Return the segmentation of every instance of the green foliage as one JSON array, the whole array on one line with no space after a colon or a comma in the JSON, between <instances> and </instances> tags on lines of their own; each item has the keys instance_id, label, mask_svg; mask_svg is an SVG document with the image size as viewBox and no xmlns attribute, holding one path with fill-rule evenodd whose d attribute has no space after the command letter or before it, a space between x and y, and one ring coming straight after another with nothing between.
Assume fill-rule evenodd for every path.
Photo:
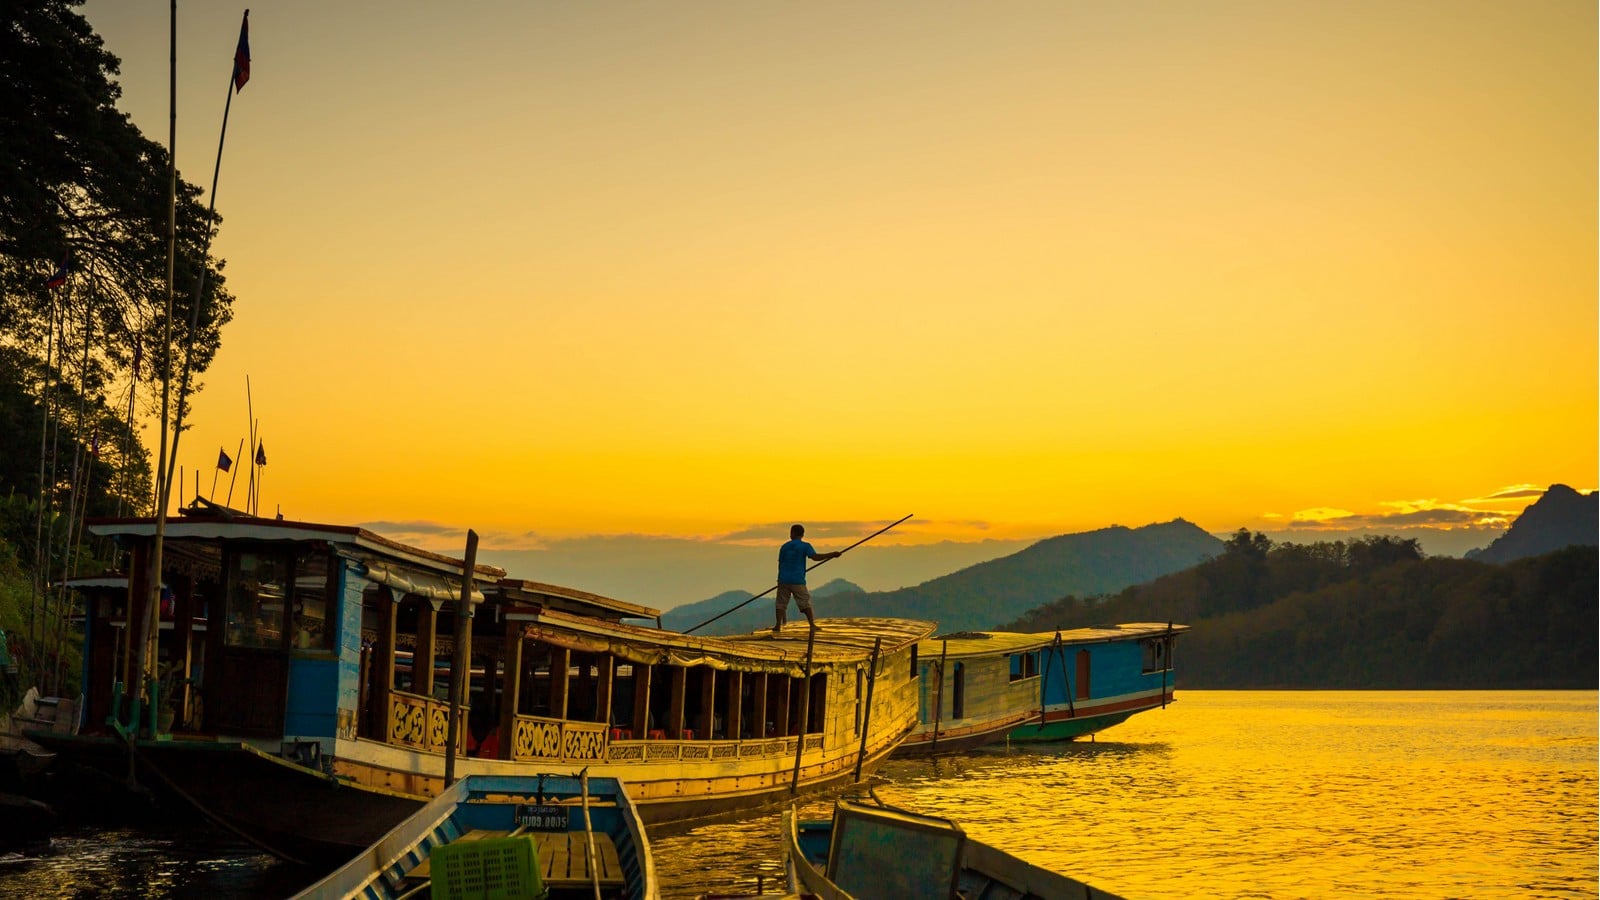
<instances>
[{"instance_id":1,"label":"green foliage","mask_svg":"<svg viewBox=\"0 0 1600 900\"><path fill-rule=\"evenodd\" d=\"M1504 566L1446 558L1424 559L1415 541L1376 536L1352 542L1277 545L1242 531L1229 541L1223 555L1193 568L1128 589L1097 604L1067 596L1002 627L1006 630L1043 631L1112 622L1178 622L1193 626L1182 640L1179 665L1185 685L1197 688L1595 688L1600 655L1597 548L1578 546Z\"/></svg>"},{"instance_id":2,"label":"green foliage","mask_svg":"<svg viewBox=\"0 0 1600 900\"><path fill-rule=\"evenodd\" d=\"M220 343L220 329L231 317L232 298L224 289L220 263L204 250L216 224L199 202L200 188L178 182L178 260L174 279L173 352L165 352L167 241L170 177L166 149L144 137L114 104L121 90L112 79L120 63L65 0L14 0L0 7L0 170L7 174L0 182L0 425L0 492L39 495L40 424L46 416L56 431L46 443L56 464L47 468L46 487L59 492L74 470L60 461L83 455L99 434L100 462L119 476L102 480L127 498L148 497L149 462L127 423L130 399L136 412L153 406L164 372L177 379L182 366L196 279L205 266L207 291L193 343L193 372L204 372ZM66 286L50 290L44 282L64 258L71 262Z\"/></svg>"},{"instance_id":3,"label":"green foliage","mask_svg":"<svg viewBox=\"0 0 1600 900\"><path fill-rule=\"evenodd\" d=\"M81 633L68 626L62 641L37 642L29 639L27 611L35 596L32 576L20 564L13 546L0 536L0 628L5 632L13 661L17 667L16 675L0 675L0 710L9 711L15 708L28 687L53 685L56 671L61 673L62 680L55 693L71 696L78 694L81 675ZM53 612L42 624L49 627L35 629L55 635L60 623ZM54 653L59 649L59 661Z\"/></svg>"},{"instance_id":4,"label":"green foliage","mask_svg":"<svg viewBox=\"0 0 1600 900\"><path fill-rule=\"evenodd\" d=\"M162 381L171 378L174 398L211 362L232 309L219 261L206 250L219 221L200 204L201 189L180 179L176 186L176 264L169 280L167 264L172 178L167 149L145 137L116 106L118 62L69 0L12 0L0 6L0 179L0 627L7 629L24 681L69 692L80 673L75 651L57 627L61 595L40 585L106 565L77 531L83 517L142 514L150 507L152 464L131 422L155 408ZM192 337L190 321L196 287L203 271L206 289ZM69 264L67 283L53 290L44 282L64 259ZM168 294L174 298L171 321L166 320ZM193 355L184 374L186 347Z\"/></svg>"}]
</instances>

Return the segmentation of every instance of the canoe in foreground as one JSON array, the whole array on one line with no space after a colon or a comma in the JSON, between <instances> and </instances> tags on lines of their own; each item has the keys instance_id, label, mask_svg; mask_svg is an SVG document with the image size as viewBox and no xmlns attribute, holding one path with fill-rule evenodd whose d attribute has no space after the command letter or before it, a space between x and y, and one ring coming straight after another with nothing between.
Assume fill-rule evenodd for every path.
<instances>
[{"instance_id":1,"label":"canoe in foreground","mask_svg":"<svg viewBox=\"0 0 1600 900\"><path fill-rule=\"evenodd\" d=\"M888 807L839 800L832 821L799 822L791 809L782 816L789 890L814 895L825 900L873 900L896 897L936 898L981 897L990 900L1120 900L1115 895L1096 889L1074 879L1045 870L970 838L955 822Z\"/></svg>"},{"instance_id":2,"label":"canoe in foreground","mask_svg":"<svg viewBox=\"0 0 1600 900\"><path fill-rule=\"evenodd\" d=\"M496 897L537 897L544 888L551 898L597 896L630 900L656 900L659 894L647 839L635 808L622 783L616 779L553 775L469 776L457 782L356 857L297 896L309 900L428 896L419 890L427 881L449 879L459 897L463 888L491 889ZM518 884L504 881L509 871L523 876Z\"/></svg>"}]
</instances>

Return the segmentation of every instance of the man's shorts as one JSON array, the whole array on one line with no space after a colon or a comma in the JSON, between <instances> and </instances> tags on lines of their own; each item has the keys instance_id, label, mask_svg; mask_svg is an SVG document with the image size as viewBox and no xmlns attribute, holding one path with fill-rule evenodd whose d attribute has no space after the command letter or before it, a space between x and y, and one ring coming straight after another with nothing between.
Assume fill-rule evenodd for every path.
<instances>
[{"instance_id":1,"label":"man's shorts","mask_svg":"<svg viewBox=\"0 0 1600 900\"><path fill-rule=\"evenodd\" d=\"M805 584L785 584L779 583L777 587L775 604L779 611L786 610L790 597L794 598L796 605L800 610L808 612L812 610L810 592Z\"/></svg>"}]
</instances>

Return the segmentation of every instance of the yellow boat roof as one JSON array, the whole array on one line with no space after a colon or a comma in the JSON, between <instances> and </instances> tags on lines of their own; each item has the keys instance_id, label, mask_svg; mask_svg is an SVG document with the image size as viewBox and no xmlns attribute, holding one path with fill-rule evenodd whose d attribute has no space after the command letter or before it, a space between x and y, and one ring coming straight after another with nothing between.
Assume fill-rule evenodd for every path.
<instances>
[{"instance_id":1,"label":"yellow boat roof","mask_svg":"<svg viewBox=\"0 0 1600 900\"><path fill-rule=\"evenodd\" d=\"M988 632L960 632L925 639L919 642L918 653L923 660L943 654L950 658L976 657L1029 652L1053 645L1058 633L1063 644L1082 644L1153 637L1166 634L1169 628L1174 635L1190 630L1188 625L1161 623L1125 623L1038 633Z\"/></svg>"}]
</instances>

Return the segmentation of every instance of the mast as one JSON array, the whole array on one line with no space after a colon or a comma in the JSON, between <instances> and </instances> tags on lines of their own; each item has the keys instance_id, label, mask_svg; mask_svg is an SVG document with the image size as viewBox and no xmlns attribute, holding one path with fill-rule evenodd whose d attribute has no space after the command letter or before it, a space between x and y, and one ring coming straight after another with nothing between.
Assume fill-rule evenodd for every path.
<instances>
[{"instance_id":1,"label":"mast","mask_svg":"<svg viewBox=\"0 0 1600 900\"><path fill-rule=\"evenodd\" d=\"M168 427L169 423L172 351L171 347L176 243L176 207L177 175L175 157L176 123L176 66L177 0L170 0L169 31L169 143L168 249L166 271L166 313L163 328L161 427L155 489L155 533L149 561L149 585L140 587L147 591L146 603L137 655L140 682L134 692L136 711L148 695L149 681L155 664L153 643L159 614L161 576L168 504L170 499L170 472L167 467ZM130 777L134 759L130 756Z\"/></svg>"}]
</instances>

